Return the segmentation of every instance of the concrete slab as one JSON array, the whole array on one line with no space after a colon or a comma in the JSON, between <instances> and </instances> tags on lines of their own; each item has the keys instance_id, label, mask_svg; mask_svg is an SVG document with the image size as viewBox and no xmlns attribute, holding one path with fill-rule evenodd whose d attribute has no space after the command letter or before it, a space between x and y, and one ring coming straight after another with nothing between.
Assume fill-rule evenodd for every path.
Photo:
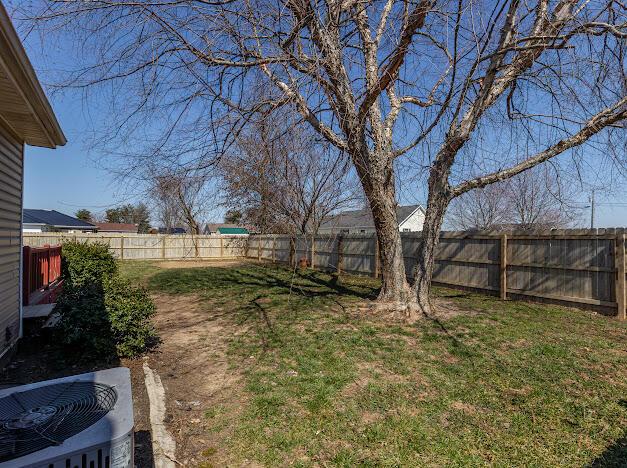
<instances>
[{"instance_id":1,"label":"concrete slab","mask_svg":"<svg viewBox=\"0 0 627 468\"><path fill-rule=\"evenodd\" d=\"M41 304L23 307L23 319L40 318L45 318L49 316L52 312L56 304L55 302L50 304Z\"/></svg>"}]
</instances>

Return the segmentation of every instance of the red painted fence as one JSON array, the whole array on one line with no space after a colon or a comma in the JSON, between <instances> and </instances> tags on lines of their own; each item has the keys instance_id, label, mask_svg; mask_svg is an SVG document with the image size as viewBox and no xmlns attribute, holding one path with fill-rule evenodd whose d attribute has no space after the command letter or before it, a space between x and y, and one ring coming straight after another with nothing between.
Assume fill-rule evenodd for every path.
<instances>
[{"instance_id":1,"label":"red painted fence","mask_svg":"<svg viewBox=\"0 0 627 468\"><path fill-rule=\"evenodd\" d=\"M49 244L42 247L37 247L23 246L23 305L31 305L54 302L56 295L56 288L60 285L61 269L61 245L50 246Z\"/></svg>"}]
</instances>

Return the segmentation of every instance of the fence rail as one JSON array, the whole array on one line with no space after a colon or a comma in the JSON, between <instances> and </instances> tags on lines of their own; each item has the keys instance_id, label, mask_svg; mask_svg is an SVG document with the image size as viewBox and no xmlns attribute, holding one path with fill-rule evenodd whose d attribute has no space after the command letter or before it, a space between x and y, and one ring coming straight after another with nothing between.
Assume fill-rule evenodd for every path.
<instances>
[{"instance_id":1,"label":"fence rail","mask_svg":"<svg viewBox=\"0 0 627 468\"><path fill-rule=\"evenodd\" d=\"M241 236L215 235L173 235L110 233L103 234L79 233L25 233L23 237L25 246L40 246L46 244L57 243L61 244L70 241L106 243L117 258L124 259L153 260L151 259L172 260L197 259L222 259L243 258L246 244L246 237Z\"/></svg>"},{"instance_id":2,"label":"fence rail","mask_svg":"<svg viewBox=\"0 0 627 468\"><path fill-rule=\"evenodd\" d=\"M498 233L468 232L442 232L436 255L433 282L441 285L466 288L496 294L503 298L532 298L536 300L588 306L607 314L613 314L624 320L626 315L625 296L625 229L567 230L528 233L522 232ZM258 235L249 237L246 256L254 258L294 264L304 257L315 268L376 276L380 275L378 247L374 234L332 235L303 238L292 238L282 235ZM401 233L406 270L410 280L416 260L415 254L421 240L420 233Z\"/></svg>"},{"instance_id":3,"label":"fence rail","mask_svg":"<svg viewBox=\"0 0 627 468\"><path fill-rule=\"evenodd\" d=\"M51 285L58 281L61 275L61 245L49 246L51 245L45 245L41 247L24 246L23 249L23 304L27 305L41 302L47 295L46 291L50 289Z\"/></svg>"}]
</instances>

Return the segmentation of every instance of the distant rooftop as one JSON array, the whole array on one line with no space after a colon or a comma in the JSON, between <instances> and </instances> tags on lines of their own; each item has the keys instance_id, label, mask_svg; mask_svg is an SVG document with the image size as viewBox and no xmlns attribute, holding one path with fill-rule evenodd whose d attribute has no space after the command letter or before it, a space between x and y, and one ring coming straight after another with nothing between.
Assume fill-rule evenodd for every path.
<instances>
[{"instance_id":1,"label":"distant rooftop","mask_svg":"<svg viewBox=\"0 0 627 468\"><path fill-rule=\"evenodd\" d=\"M248 234L255 231L253 227L249 225L236 224L232 223L207 223L204 228L203 232L207 234L219 232L222 234ZM235 232L230 230L235 229Z\"/></svg>"},{"instance_id":2,"label":"distant rooftop","mask_svg":"<svg viewBox=\"0 0 627 468\"><path fill-rule=\"evenodd\" d=\"M374 224L370 208L358 210L345 211L329 217L322 223L321 228L339 228L362 227L374 227ZM416 209L420 208L420 205L407 205L405 206L398 206L396 210L398 224L400 224L408 218Z\"/></svg>"},{"instance_id":3,"label":"distant rooftop","mask_svg":"<svg viewBox=\"0 0 627 468\"><path fill-rule=\"evenodd\" d=\"M211 232L215 232L220 228L237 228L241 227L240 225L232 223L209 223L205 225L205 230L210 230Z\"/></svg>"},{"instance_id":4,"label":"distant rooftop","mask_svg":"<svg viewBox=\"0 0 627 468\"><path fill-rule=\"evenodd\" d=\"M99 231L104 232L120 232L137 233L138 229L138 225L130 223L95 223Z\"/></svg>"},{"instance_id":5,"label":"distant rooftop","mask_svg":"<svg viewBox=\"0 0 627 468\"><path fill-rule=\"evenodd\" d=\"M162 227L158 229L158 233L161 234L186 234L188 230L184 227L178 227L166 228Z\"/></svg>"},{"instance_id":6,"label":"distant rooftop","mask_svg":"<svg viewBox=\"0 0 627 468\"><path fill-rule=\"evenodd\" d=\"M240 227L220 227L216 230L221 234L249 234L249 232L246 228Z\"/></svg>"},{"instance_id":7,"label":"distant rooftop","mask_svg":"<svg viewBox=\"0 0 627 468\"><path fill-rule=\"evenodd\" d=\"M93 229L97 227L93 224L54 210L32 209L23 209L23 223L32 224L47 225L57 227Z\"/></svg>"}]
</instances>

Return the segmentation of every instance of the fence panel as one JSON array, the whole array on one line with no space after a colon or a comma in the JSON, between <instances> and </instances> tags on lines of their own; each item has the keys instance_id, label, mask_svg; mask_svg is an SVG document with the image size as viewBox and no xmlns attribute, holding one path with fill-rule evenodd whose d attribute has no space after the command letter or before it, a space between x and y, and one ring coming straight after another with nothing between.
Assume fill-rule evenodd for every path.
<instances>
[{"instance_id":1,"label":"fence panel","mask_svg":"<svg viewBox=\"0 0 627 468\"><path fill-rule=\"evenodd\" d=\"M140 260L145 259L164 258L164 243L167 240L165 236L126 236L110 239L109 245L115 245L119 247L114 251L119 258L128 259L135 259Z\"/></svg>"},{"instance_id":2,"label":"fence panel","mask_svg":"<svg viewBox=\"0 0 627 468\"><path fill-rule=\"evenodd\" d=\"M557 298L574 302L582 302L600 305L613 305L615 298L614 237L593 237L589 236L576 238L552 238L548 237L532 238L513 238L508 243L508 292L515 294L528 295L550 299Z\"/></svg>"},{"instance_id":3,"label":"fence panel","mask_svg":"<svg viewBox=\"0 0 627 468\"><path fill-rule=\"evenodd\" d=\"M259 257L260 260L273 260L274 252L274 236L270 235L268 236L264 236L259 238L259 250L260 248Z\"/></svg>"},{"instance_id":4,"label":"fence panel","mask_svg":"<svg viewBox=\"0 0 627 468\"><path fill-rule=\"evenodd\" d=\"M342 270L350 273L367 274L373 274L375 270L375 245L376 239L374 235L366 236L363 234L347 235L343 237L343 261Z\"/></svg>"},{"instance_id":5,"label":"fence panel","mask_svg":"<svg viewBox=\"0 0 627 468\"><path fill-rule=\"evenodd\" d=\"M278 235L275 239L276 243L275 256L275 261L282 263L289 263L290 259L290 247L291 243L290 238L286 236L282 236Z\"/></svg>"},{"instance_id":6,"label":"fence panel","mask_svg":"<svg viewBox=\"0 0 627 468\"><path fill-rule=\"evenodd\" d=\"M103 234L79 233L75 234L63 233L25 233L23 237L25 246L37 247L49 244L62 244L69 241L76 241L90 243L103 243L109 246L114 255L118 258L128 260L163 260L241 258L246 255L247 236L209 235L168 235L146 234L121 234L111 233Z\"/></svg>"},{"instance_id":7,"label":"fence panel","mask_svg":"<svg viewBox=\"0 0 627 468\"><path fill-rule=\"evenodd\" d=\"M469 287L492 291L498 290L500 277L500 238L469 237L452 234L444 234L441 239L436 254L436 262L433 281L448 285Z\"/></svg>"},{"instance_id":8,"label":"fence panel","mask_svg":"<svg viewBox=\"0 0 627 468\"><path fill-rule=\"evenodd\" d=\"M456 287L465 287L499 294L504 298L510 296L593 306L603 312L623 310L622 315L626 314L624 305L627 300L627 288L625 284L625 266L617 263L617 259L624 263L625 253L624 230L601 230L570 230L539 232L510 232L505 235L499 232L443 232L437 249L433 280L437 284ZM357 234L338 236L321 235L314 238L294 237L295 259L306 258L317 268L335 271L339 265L342 272L372 275L379 272L375 234ZM419 233L401 233L402 245L406 270L409 278L413 273L417 251L421 238ZM275 261L287 263L290 257L290 236L278 235L273 238ZM256 256L254 244L265 236L250 236L248 257ZM505 257L501 259L502 244ZM339 244L343 252L337 251Z\"/></svg>"},{"instance_id":9,"label":"fence panel","mask_svg":"<svg viewBox=\"0 0 627 468\"><path fill-rule=\"evenodd\" d=\"M338 256L337 247L337 242L338 236L334 235L330 235L332 236L318 237L317 236L314 242L314 267L325 270L330 270L332 271L337 269Z\"/></svg>"}]
</instances>

